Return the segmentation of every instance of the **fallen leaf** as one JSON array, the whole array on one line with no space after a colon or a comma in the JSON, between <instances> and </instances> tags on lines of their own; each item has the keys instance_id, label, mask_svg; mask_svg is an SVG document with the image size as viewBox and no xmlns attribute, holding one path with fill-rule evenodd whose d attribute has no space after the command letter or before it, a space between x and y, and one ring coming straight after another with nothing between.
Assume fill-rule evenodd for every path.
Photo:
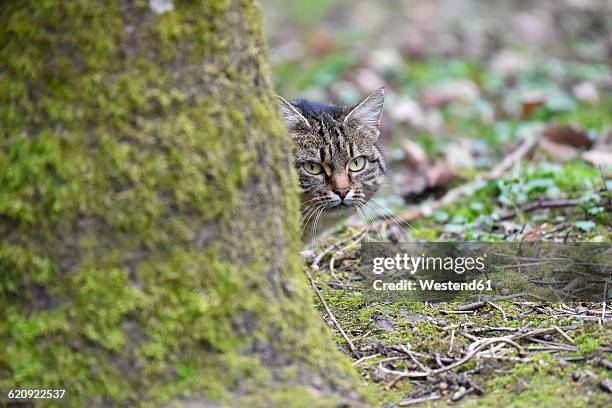
<instances>
[{"instance_id":1,"label":"fallen leaf","mask_svg":"<svg viewBox=\"0 0 612 408\"><path fill-rule=\"evenodd\" d=\"M428 164L428 160L427 155L423 149L416 143L409 139L405 139L401 145L401 149L404 154L404 161L409 167L413 168L417 168L421 166L425 166Z\"/></svg>"},{"instance_id":2,"label":"fallen leaf","mask_svg":"<svg viewBox=\"0 0 612 408\"><path fill-rule=\"evenodd\" d=\"M587 133L583 129L576 125L566 125L556 126L552 125L546 127L543 132L544 138L559 144L571 146L577 148L589 148L593 145L593 141L589 137Z\"/></svg>"},{"instance_id":3,"label":"fallen leaf","mask_svg":"<svg viewBox=\"0 0 612 408\"><path fill-rule=\"evenodd\" d=\"M606 169L612 168L612 151L600 150L591 150L582 153L581 157L585 160L593 165L593 166L597 167L608 168Z\"/></svg>"},{"instance_id":4,"label":"fallen leaf","mask_svg":"<svg viewBox=\"0 0 612 408\"><path fill-rule=\"evenodd\" d=\"M522 96L521 101L521 114L522 118L526 118L530 117L536 108L544 104L548 96L546 92L542 90L532 90L527 92Z\"/></svg>"},{"instance_id":5,"label":"fallen leaf","mask_svg":"<svg viewBox=\"0 0 612 408\"><path fill-rule=\"evenodd\" d=\"M396 184L399 188L397 194L401 195L408 202L414 202L419 201L424 198L443 189L452 181L458 178L458 174L453 171L444 160L439 160L430 165L422 165L415 168L407 168L400 172L396 172Z\"/></svg>"},{"instance_id":6,"label":"fallen leaf","mask_svg":"<svg viewBox=\"0 0 612 408\"><path fill-rule=\"evenodd\" d=\"M426 117L420 105L413 99L407 96L402 96L395 102L390 111L390 117L397 122L403 123L407 123L416 128L423 128L426 123Z\"/></svg>"},{"instance_id":7,"label":"fallen leaf","mask_svg":"<svg viewBox=\"0 0 612 408\"><path fill-rule=\"evenodd\" d=\"M336 46L336 42L333 35L328 30L324 29L317 29L311 36L307 38L307 48L312 51L316 55L323 55L327 54L333 50Z\"/></svg>"},{"instance_id":8,"label":"fallen leaf","mask_svg":"<svg viewBox=\"0 0 612 408\"><path fill-rule=\"evenodd\" d=\"M471 80L464 79L444 82L424 88L422 102L425 107L436 107L445 105L457 101L467 102L477 98L480 94L478 86Z\"/></svg>"},{"instance_id":9,"label":"fallen leaf","mask_svg":"<svg viewBox=\"0 0 612 408\"><path fill-rule=\"evenodd\" d=\"M425 167L420 167L417 169L406 169L400 172L396 172L394 176L394 185L398 186L396 193L405 199L409 202L415 201L422 197L428 187L427 182L427 178L425 172Z\"/></svg>"},{"instance_id":10,"label":"fallen leaf","mask_svg":"<svg viewBox=\"0 0 612 408\"><path fill-rule=\"evenodd\" d=\"M548 225L547 223L543 223L543 224L533 227L527 227L527 231L524 234L521 240L521 241L525 241L527 242L540 240L542 235L546 233Z\"/></svg>"}]
</instances>

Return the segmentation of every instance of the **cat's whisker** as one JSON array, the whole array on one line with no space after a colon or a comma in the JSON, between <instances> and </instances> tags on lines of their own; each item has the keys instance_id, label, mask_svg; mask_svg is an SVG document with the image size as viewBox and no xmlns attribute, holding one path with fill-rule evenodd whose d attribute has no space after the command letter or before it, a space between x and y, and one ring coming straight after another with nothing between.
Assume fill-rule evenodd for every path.
<instances>
[{"instance_id":1,"label":"cat's whisker","mask_svg":"<svg viewBox=\"0 0 612 408\"><path fill-rule=\"evenodd\" d=\"M398 241L402 241L403 237L408 235L407 233L401 226L397 225L401 232L401 235L396 229L392 228L389 228L392 230L396 240ZM395 225L389 215L383 213L381 215L387 224L388 223Z\"/></svg>"},{"instance_id":2,"label":"cat's whisker","mask_svg":"<svg viewBox=\"0 0 612 408\"><path fill-rule=\"evenodd\" d=\"M369 201L364 203L364 206L367 210L370 215L371 218L375 228L378 228L379 226L378 222L379 216L374 213L373 209L367 207L369 206L371 201ZM386 215L384 214L380 214L380 216L385 217L386 220Z\"/></svg>"},{"instance_id":3,"label":"cat's whisker","mask_svg":"<svg viewBox=\"0 0 612 408\"><path fill-rule=\"evenodd\" d=\"M301 215L301 223L302 225L306 224L306 221L312 210L313 211L317 206L315 205L311 205L302 210Z\"/></svg>"},{"instance_id":4,"label":"cat's whisker","mask_svg":"<svg viewBox=\"0 0 612 408\"><path fill-rule=\"evenodd\" d=\"M378 225L373 221L375 221L375 217L373 217L371 211L368 210L365 206L366 205L361 204L360 206L363 211L373 224L374 227L380 240L380 242L384 242L384 240L380 229Z\"/></svg>"},{"instance_id":5,"label":"cat's whisker","mask_svg":"<svg viewBox=\"0 0 612 408\"><path fill-rule=\"evenodd\" d=\"M322 204L321 209L320 209L315 217L312 227L312 244L313 248L315 248L316 240L315 240L317 228L317 225L323 212L325 208Z\"/></svg>"},{"instance_id":6,"label":"cat's whisker","mask_svg":"<svg viewBox=\"0 0 612 408\"><path fill-rule=\"evenodd\" d=\"M396 216L390 208L384 204L379 202L374 199L370 199L370 203L383 211L382 215L390 225L394 225L398 227L407 238L412 238L411 234L404 229L401 224L405 224L413 230L416 229L409 223ZM397 231L396 233L396 239L397 237Z\"/></svg>"},{"instance_id":7,"label":"cat's whisker","mask_svg":"<svg viewBox=\"0 0 612 408\"><path fill-rule=\"evenodd\" d=\"M311 207L312 211L308 212L307 216L302 217L302 225L300 229L300 234L301 236L307 227L310 220L317 211L323 206L321 203L320 205Z\"/></svg>"},{"instance_id":8,"label":"cat's whisker","mask_svg":"<svg viewBox=\"0 0 612 408\"><path fill-rule=\"evenodd\" d=\"M307 202L305 203L310 203L307 205L303 203L302 202L301 207L303 207L300 211L301 215L302 214L307 211L306 210L315 206L319 203L319 205L321 200L320 200L317 198L310 200Z\"/></svg>"},{"instance_id":9,"label":"cat's whisker","mask_svg":"<svg viewBox=\"0 0 612 408\"><path fill-rule=\"evenodd\" d=\"M375 200L376 199L371 199L371 203L377 206L381 209L387 212L387 213L391 218L394 222L400 226L399 224L404 224L411 228L412 230L416 231L416 229L408 222L395 215L392 209L390 208L385 204Z\"/></svg>"},{"instance_id":10,"label":"cat's whisker","mask_svg":"<svg viewBox=\"0 0 612 408\"><path fill-rule=\"evenodd\" d=\"M312 198L306 201L300 203L300 206L303 206L314 201L319 200L320 200L321 197L317 197L319 196Z\"/></svg>"},{"instance_id":11,"label":"cat's whisker","mask_svg":"<svg viewBox=\"0 0 612 408\"><path fill-rule=\"evenodd\" d=\"M363 225L366 241L366 242L370 242L369 235L367 228L367 223L358 203L357 203L355 207L362 223Z\"/></svg>"},{"instance_id":12,"label":"cat's whisker","mask_svg":"<svg viewBox=\"0 0 612 408\"><path fill-rule=\"evenodd\" d=\"M374 228L378 236L379 240L379 242L383 242L385 241L382 230L376 221L376 217L372 214L371 210L366 208L365 204L363 209L368 215L370 219L371 224Z\"/></svg>"}]
</instances>

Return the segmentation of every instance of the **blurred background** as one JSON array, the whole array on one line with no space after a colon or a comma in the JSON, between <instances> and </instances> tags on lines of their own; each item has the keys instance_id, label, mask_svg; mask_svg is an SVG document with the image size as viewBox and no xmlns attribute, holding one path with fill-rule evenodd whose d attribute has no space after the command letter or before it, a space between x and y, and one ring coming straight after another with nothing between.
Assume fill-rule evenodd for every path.
<instances>
[{"instance_id":1,"label":"blurred background","mask_svg":"<svg viewBox=\"0 0 612 408\"><path fill-rule=\"evenodd\" d=\"M582 179L602 180L596 169L611 164L608 128L612 114L612 0L511 0L490 2L473 0L415 0L393 1L303 0L297 1L263 0L265 31L268 40L273 78L277 92L289 99L304 98L353 104L378 87L385 86L387 91L382 139L386 154L393 167L393 179L383 199L389 207L396 208L438 195L446 189L494 165L528 134L542 131L548 141L534 165L524 170L524 187L499 187L487 196L493 200L474 199L464 214L437 214L441 219L455 216L455 231L473 224L482 213L493 214L501 207L524 204L537 195L552 198L577 194ZM594 185L587 185L581 191L593 191Z\"/></svg>"}]
</instances>

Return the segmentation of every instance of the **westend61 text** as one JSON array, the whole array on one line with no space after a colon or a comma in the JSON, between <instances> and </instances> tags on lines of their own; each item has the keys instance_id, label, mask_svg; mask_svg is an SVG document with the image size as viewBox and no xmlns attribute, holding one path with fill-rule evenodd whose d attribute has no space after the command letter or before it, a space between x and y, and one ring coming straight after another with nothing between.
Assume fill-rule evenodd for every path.
<instances>
[{"instance_id":1,"label":"westend61 text","mask_svg":"<svg viewBox=\"0 0 612 408\"><path fill-rule=\"evenodd\" d=\"M375 280L372 285L375 290L380 291L415 291L419 290L424 291L492 291L491 280L474 280L467 282L454 282L450 281L444 282L438 282L432 279L427 280L413 281L405 280L401 280L397 282L385 282L381 280Z\"/></svg>"}]
</instances>

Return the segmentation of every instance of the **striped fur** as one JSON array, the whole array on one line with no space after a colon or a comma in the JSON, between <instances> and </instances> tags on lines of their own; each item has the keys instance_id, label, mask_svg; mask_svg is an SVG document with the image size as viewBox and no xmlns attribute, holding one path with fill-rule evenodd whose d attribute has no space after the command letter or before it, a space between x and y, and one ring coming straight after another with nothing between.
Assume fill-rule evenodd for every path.
<instances>
[{"instance_id":1,"label":"striped fur","mask_svg":"<svg viewBox=\"0 0 612 408\"><path fill-rule=\"evenodd\" d=\"M377 142L384 98L384 90L380 88L355 107L350 107L310 102L303 100L290 103L279 97L284 120L287 130L295 145L295 166L298 174L302 193L301 202L303 232L302 237L306 240L350 214L370 199L384 182L387 170L385 162ZM365 159L363 168L357 171L352 171L351 162L361 157ZM322 166L321 174L311 174L307 169L310 162Z\"/></svg>"}]
</instances>

